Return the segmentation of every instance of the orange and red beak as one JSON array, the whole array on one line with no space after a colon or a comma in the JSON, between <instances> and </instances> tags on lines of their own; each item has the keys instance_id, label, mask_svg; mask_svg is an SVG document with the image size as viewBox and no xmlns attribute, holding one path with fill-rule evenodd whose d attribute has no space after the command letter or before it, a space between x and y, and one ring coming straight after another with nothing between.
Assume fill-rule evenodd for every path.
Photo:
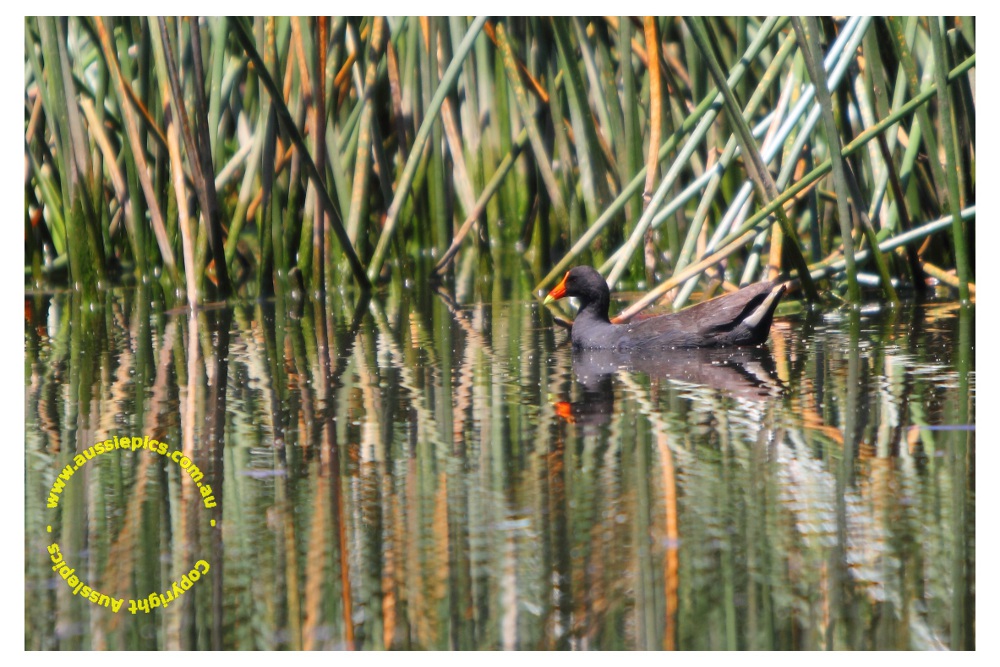
<instances>
[{"instance_id":1,"label":"orange and red beak","mask_svg":"<svg viewBox=\"0 0 1000 667\"><path fill-rule=\"evenodd\" d=\"M566 282L568 275L568 271L564 276L561 282L552 289L543 301L543 305L547 305L552 302L566 296Z\"/></svg>"}]
</instances>

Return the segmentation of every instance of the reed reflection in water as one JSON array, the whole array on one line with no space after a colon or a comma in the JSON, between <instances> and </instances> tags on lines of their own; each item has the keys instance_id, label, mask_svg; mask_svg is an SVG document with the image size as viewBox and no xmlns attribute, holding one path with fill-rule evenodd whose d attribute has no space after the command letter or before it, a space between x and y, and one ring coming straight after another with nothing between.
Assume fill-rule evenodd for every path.
<instances>
[{"instance_id":1,"label":"reed reflection in water","mask_svg":"<svg viewBox=\"0 0 1000 667\"><path fill-rule=\"evenodd\" d=\"M109 292L97 309L83 308L68 294L26 298L26 648L432 649L717 649L974 648L974 311L942 304L893 314L776 322L766 350L665 354L649 359L574 354L535 303L499 300L462 307L447 295L415 297L402 290L351 308L342 302L268 303L178 315L162 312L145 289ZM74 455L113 433L148 434L181 449L203 470L219 504L207 511L193 481L165 457L118 451L96 457L66 487L58 511L45 507L54 478ZM200 557L211 562L211 574L174 603L146 614L113 613L81 599L52 571L45 548L54 540L89 585L130 600L165 590Z\"/></svg>"}]
</instances>

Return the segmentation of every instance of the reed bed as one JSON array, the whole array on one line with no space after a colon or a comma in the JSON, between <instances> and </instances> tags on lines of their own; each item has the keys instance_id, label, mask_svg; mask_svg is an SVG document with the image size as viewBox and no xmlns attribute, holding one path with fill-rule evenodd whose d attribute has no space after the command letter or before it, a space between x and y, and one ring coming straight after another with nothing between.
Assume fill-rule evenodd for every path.
<instances>
[{"instance_id":1,"label":"reed bed","mask_svg":"<svg viewBox=\"0 0 1000 667\"><path fill-rule=\"evenodd\" d=\"M647 296L623 318L667 294L678 308L693 294L781 275L799 281L808 300L831 294L858 303L863 285L875 285L886 302L898 301L897 288L922 293L930 275L967 301L975 295L975 22L973 17L821 18L531 17L192 18L28 17L25 21L25 276L29 286L71 285L91 300L96 289L113 282L153 283L168 301L195 307L210 300L357 287L360 293L389 280L454 279L462 292L495 274L526 273L538 292L552 285L571 264L599 266L613 287L644 290Z\"/></svg>"}]
</instances>

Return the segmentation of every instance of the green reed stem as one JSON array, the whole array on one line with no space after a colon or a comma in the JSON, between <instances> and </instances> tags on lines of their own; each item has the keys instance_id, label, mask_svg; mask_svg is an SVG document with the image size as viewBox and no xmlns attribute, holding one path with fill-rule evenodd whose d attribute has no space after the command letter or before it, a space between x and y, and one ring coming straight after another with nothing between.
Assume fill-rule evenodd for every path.
<instances>
[{"instance_id":1,"label":"green reed stem","mask_svg":"<svg viewBox=\"0 0 1000 667\"><path fill-rule=\"evenodd\" d=\"M398 181L393 200L389 208L383 230L368 268L368 276L372 280L379 275L395 230L402 207L409 195L414 176L421 159L424 147L445 97L455 82L461 69L463 61L470 51L488 17L477 17L462 40L438 87L432 100L425 112L425 116L416 136L403 172Z\"/></svg>"},{"instance_id":2,"label":"green reed stem","mask_svg":"<svg viewBox=\"0 0 1000 667\"><path fill-rule=\"evenodd\" d=\"M744 156L747 160L747 169L755 183L760 201L764 204L776 198L779 194L768 169L761 156L748 124L743 117L739 106L712 51L704 23L701 19L685 19L691 28L694 40L702 51L702 55L710 74L723 96L725 106L730 123L734 128ZM793 262L802 280L807 298L811 301L818 301L818 295L809 277L806 262L794 230L782 207L777 207L774 212L791 248Z\"/></svg>"},{"instance_id":3,"label":"green reed stem","mask_svg":"<svg viewBox=\"0 0 1000 667\"><path fill-rule=\"evenodd\" d=\"M275 85L247 30L239 19L232 19L234 32L247 54L254 63L258 77L271 96L271 103L275 106L279 120L299 152L308 175L312 181L319 200L326 214L330 216L331 226L338 238L342 251L349 261L355 279L362 289L369 289L371 284L344 228L340 215L325 186L319 170L309 153L306 145L283 99L281 92Z\"/></svg>"},{"instance_id":4,"label":"green reed stem","mask_svg":"<svg viewBox=\"0 0 1000 667\"><path fill-rule=\"evenodd\" d=\"M961 207L958 177L958 157L952 123L951 94L947 85L947 52L941 30L939 17L929 16L931 37L935 54L935 76L939 109L939 122L944 142L947 159L943 168L946 176L949 206L951 210L953 223L952 234L958 272L960 297L963 302L968 302L970 295L968 283L970 276L965 234L960 215ZM936 153L932 155L931 163L937 163Z\"/></svg>"}]
</instances>

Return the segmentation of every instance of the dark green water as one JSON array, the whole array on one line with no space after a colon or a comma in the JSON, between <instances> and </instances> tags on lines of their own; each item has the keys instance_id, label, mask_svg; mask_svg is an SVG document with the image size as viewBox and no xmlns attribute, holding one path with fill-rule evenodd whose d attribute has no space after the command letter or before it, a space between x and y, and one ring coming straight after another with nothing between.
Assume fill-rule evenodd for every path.
<instances>
[{"instance_id":1,"label":"dark green water","mask_svg":"<svg viewBox=\"0 0 1000 667\"><path fill-rule=\"evenodd\" d=\"M69 294L26 297L25 358L25 647L31 649L409 649L898 649L975 648L975 431L974 310L946 304L854 316L840 313L776 321L767 349L714 355L679 353L652 358L574 357L562 332L535 303L503 300L459 306L449 295L398 291L356 307L333 295L329 304L265 304L165 314L146 290L120 290L83 310ZM114 448L114 437L146 436L166 443L162 456L153 445ZM78 453L83 459L49 509L53 484ZM74 574L62 578L51 544Z\"/></svg>"}]
</instances>

